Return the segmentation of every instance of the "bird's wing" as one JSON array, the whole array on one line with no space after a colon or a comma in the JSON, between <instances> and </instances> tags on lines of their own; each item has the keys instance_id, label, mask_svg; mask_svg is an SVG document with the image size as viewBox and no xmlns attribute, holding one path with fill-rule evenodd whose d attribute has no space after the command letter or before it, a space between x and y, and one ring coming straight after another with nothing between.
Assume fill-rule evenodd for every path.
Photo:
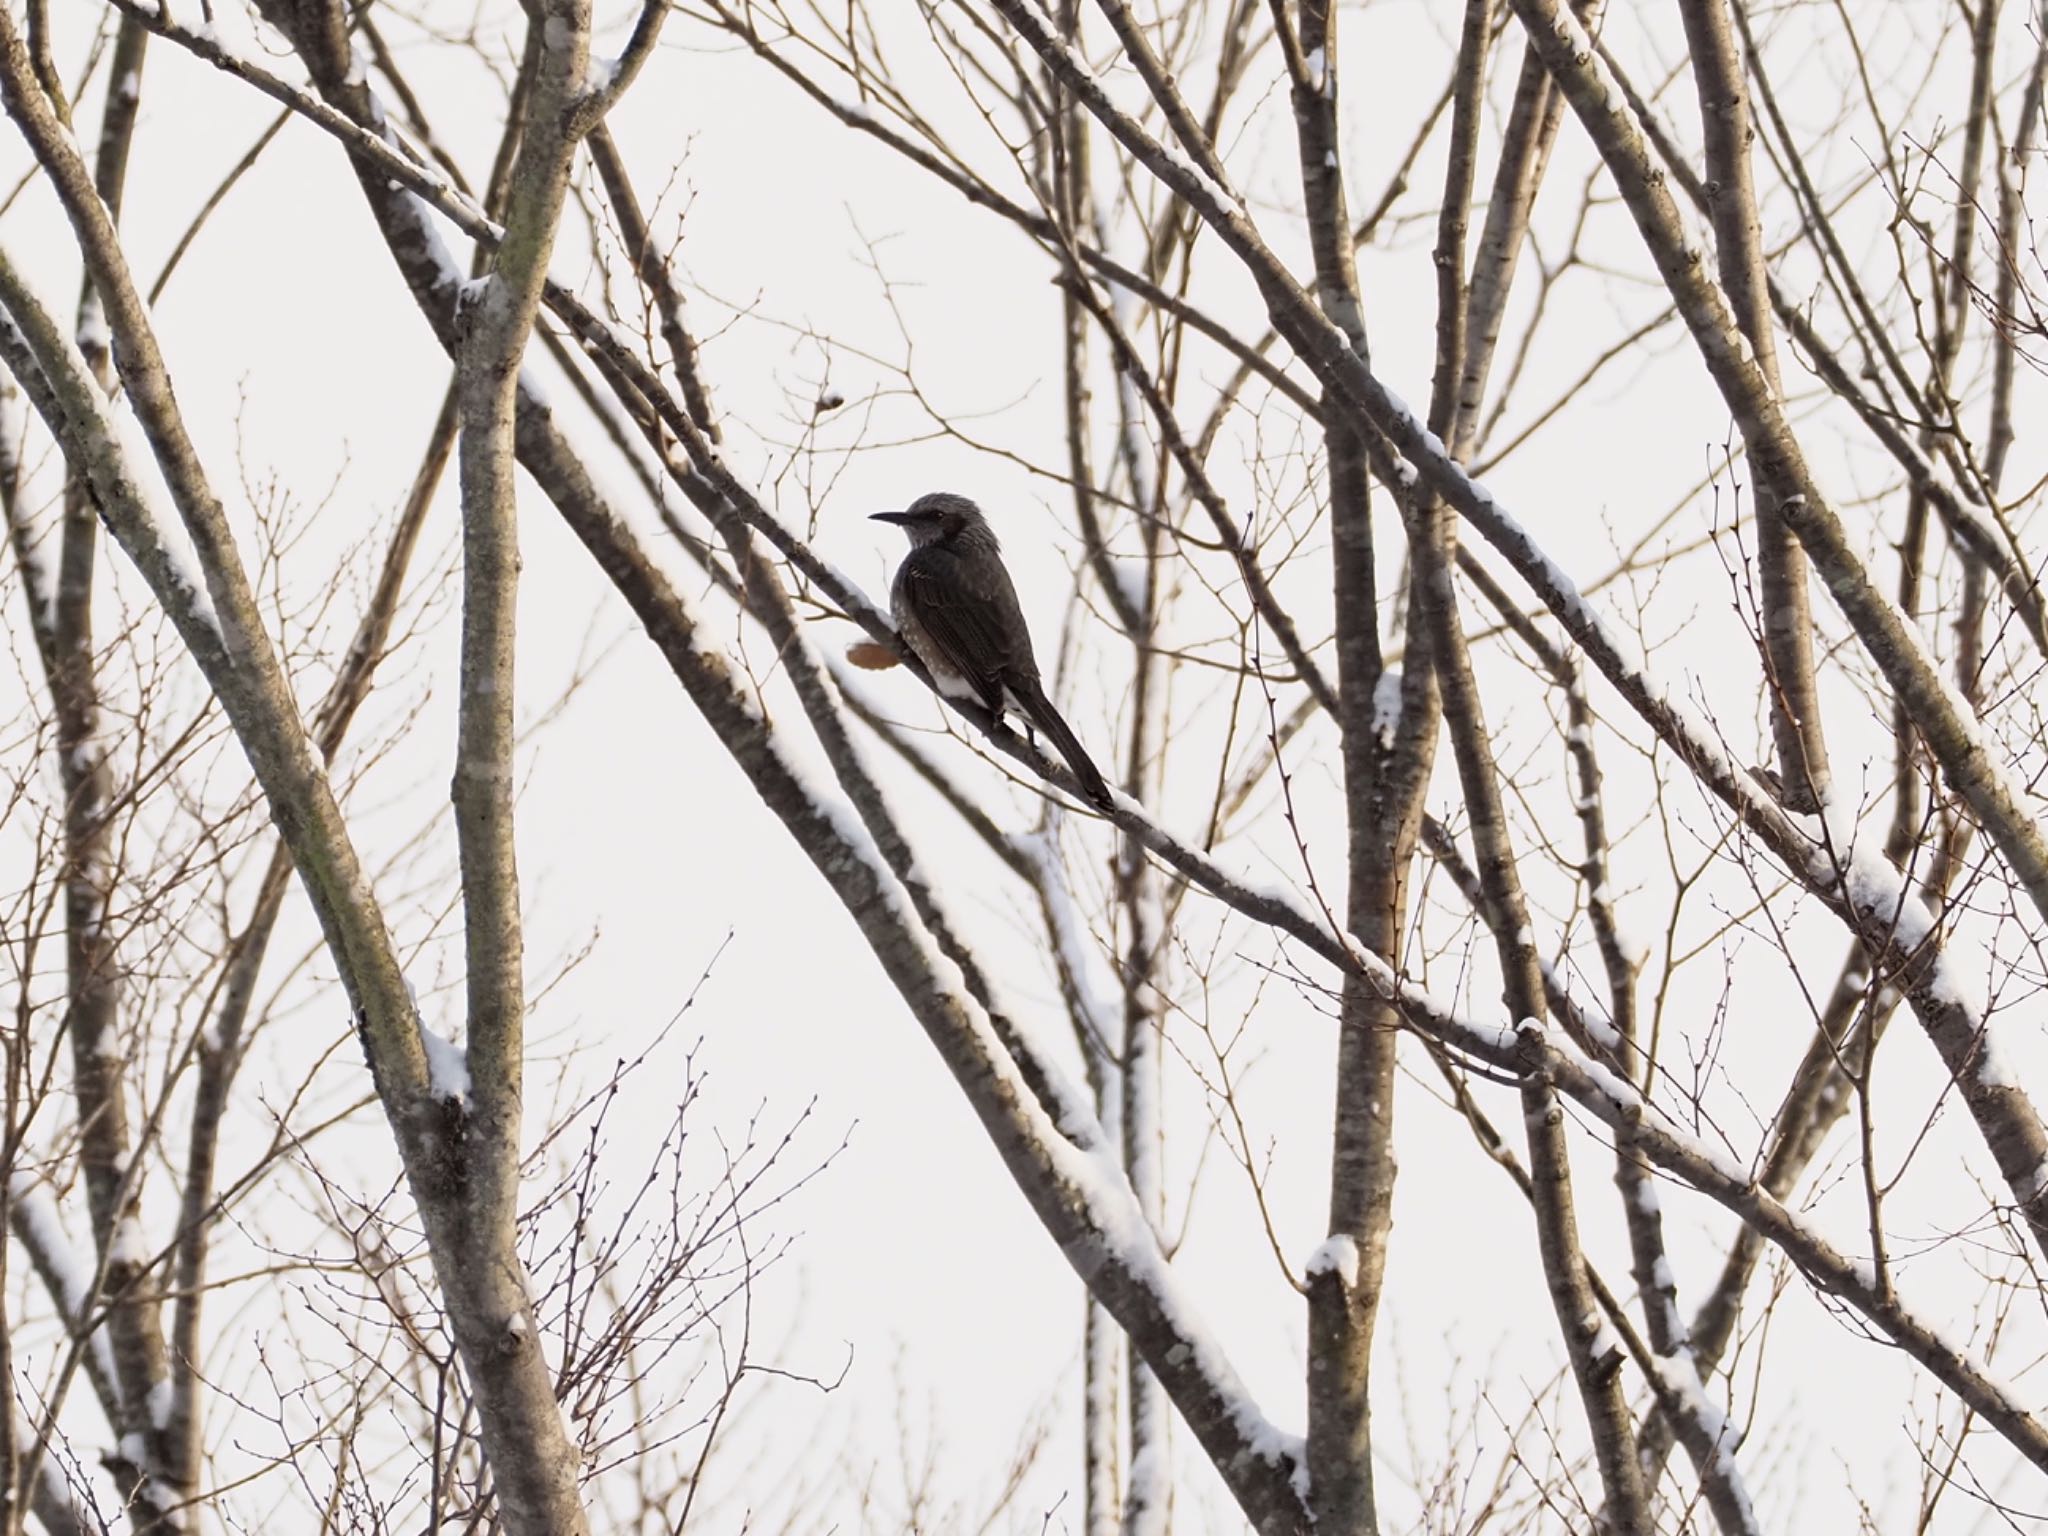
<instances>
[{"instance_id":1,"label":"bird's wing","mask_svg":"<svg viewBox=\"0 0 2048 1536\"><path fill-rule=\"evenodd\" d=\"M900 573L904 598L931 642L953 669L969 682L990 709L1001 712L1006 675L1019 662L1017 637L1022 635L1022 616L1012 587L998 565L993 581L977 578L973 565L940 550L917 550L907 558ZM1024 666L1032 666L1027 638L1022 643Z\"/></svg>"}]
</instances>

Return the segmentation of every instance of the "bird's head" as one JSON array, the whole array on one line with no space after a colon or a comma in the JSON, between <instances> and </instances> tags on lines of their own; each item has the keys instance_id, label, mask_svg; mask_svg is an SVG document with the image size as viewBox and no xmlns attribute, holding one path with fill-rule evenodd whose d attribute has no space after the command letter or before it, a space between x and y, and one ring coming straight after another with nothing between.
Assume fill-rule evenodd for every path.
<instances>
[{"instance_id":1,"label":"bird's head","mask_svg":"<svg viewBox=\"0 0 2048 1536\"><path fill-rule=\"evenodd\" d=\"M903 528L913 547L944 541L951 542L964 536L986 539L990 547L995 545L994 535L980 509L969 498L950 492L932 492L919 497L905 510L872 514L872 519L893 523Z\"/></svg>"}]
</instances>

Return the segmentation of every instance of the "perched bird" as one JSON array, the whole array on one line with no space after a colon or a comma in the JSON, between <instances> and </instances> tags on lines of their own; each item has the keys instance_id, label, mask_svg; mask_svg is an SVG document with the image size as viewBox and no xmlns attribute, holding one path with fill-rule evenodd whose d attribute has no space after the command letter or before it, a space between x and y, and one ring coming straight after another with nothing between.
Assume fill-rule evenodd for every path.
<instances>
[{"instance_id":1,"label":"perched bird","mask_svg":"<svg viewBox=\"0 0 2048 1536\"><path fill-rule=\"evenodd\" d=\"M1024 617L995 535L979 508L965 496L937 491L920 497L906 510L873 514L874 519L902 526L912 546L891 584L892 617L904 641L928 670L940 692L951 698L975 700L1000 717L1006 709L1015 711L1041 730L1067 762L1087 800L1106 809L1113 799L1106 782L1044 692Z\"/></svg>"}]
</instances>

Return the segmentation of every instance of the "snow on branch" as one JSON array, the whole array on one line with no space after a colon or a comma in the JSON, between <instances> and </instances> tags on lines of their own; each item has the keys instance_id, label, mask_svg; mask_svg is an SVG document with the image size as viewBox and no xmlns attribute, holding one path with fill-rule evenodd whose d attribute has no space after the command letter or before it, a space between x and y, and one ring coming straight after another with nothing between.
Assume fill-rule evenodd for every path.
<instances>
[{"instance_id":1,"label":"snow on branch","mask_svg":"<svg viewBox=\"0 0 2048 1536\"><path fill-rule=\"evenodd\" d=\"M87 1324L98 1301L98 1267L91 1255L77 1245L66 1228L49 1184L19 1167L7 1176L12 1232L26 1250L39 1276L43 1279L67 1328L75 1334ZM109 1331L104 1327L96 1327L87 1338L94 1380L101 1390L118 1391L118 1378Z\"/></svg>"}]
</instances>

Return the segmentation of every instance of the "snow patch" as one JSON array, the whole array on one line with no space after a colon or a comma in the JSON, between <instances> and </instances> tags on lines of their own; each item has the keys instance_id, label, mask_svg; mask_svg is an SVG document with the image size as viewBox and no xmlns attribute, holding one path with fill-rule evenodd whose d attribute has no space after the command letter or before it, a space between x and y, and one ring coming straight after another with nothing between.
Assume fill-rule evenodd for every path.
<instances>
[{"instance_id":1,"label":"snow patch","mask_svg":"<svg viewBox=\"0 0 2048 1536\"><path fill-rule=\"evenodd\" d=\"M1639 1214L1647 1218L1655 1218L1661 1215L1661 1204L1653 1179L1646 1175L1632 1184L1630 1199Z\"/></svg>"},{"instance_id":2,"label":"snow patch","mask_svg":"<svg viewBox=\"0 0 2048 1536\"><path fill-rule=\"evenodd\" d=\"M1710 1447L1702 1471L1721 1483L1735 1507L1735 1523L1726 1536L1761 1536L1761 1527L1735 1460L1735 1453L1747 1431L1705 1395L1689 1349L1672 1355L1652 1357L1651 1364L1663 1392L1678 1402L1680 1415L1694 1425L1694 1432ZM1690 1439L1681 1429L1681 1439Z\"/></svg>"},{"instance_id":3,"label":"snow patch","mask_svg":"<svg viewBox=\"0 0 2048 1536\"><path fill-rule=\"evenodd\" d=\"M123 1215L117 1223L110 1244L108 1256L110 1263L138 1266L146 1263L150 1256L150 1250L142 1231L140 1223L134 1213L130 1212Z\"/></svg>"},{"instance_id":4,"label":"snow patch","mask_svg":"<svg viewBox=\"0 0 2048 1536\"><path fill-rule=\"evenodd\" d=\"M1392 745L1400 713L1403 674L1399 667L1385 667L1375 683L1372 704L1371 727L1375 738L1383 748Z\"/></svg>"},{"instance_id":5,"label":"snow patch","mask_svg":"<svg viewBox=\"0 0 2048 1536\"><path fill-rule=\"evenodd\" d=\"M455 1044L421 1022L419 1026L420 1037L427 1061L430 1091L437 1098L467 1104L473 1086L465 1049Z\"/></svg>"},{"instance_id":6,"label":"snow patch","mask_svg":"<svg viewBox=\"0 0 2048 1536\"><path fill-rule=\"evenodd\" d=\"M110 348L111 334L98 293L94 291L88 293L83 303L75 334L75 341L81 351L95 350L104 352Z\"/></svg>"},{"instance_id":7,"label":"snow patch","mask_svg":"<svg viewBox=\"0 0 2048 1536\"><path fill-rule=\"evenodd\" d=\"M1334 1234L1325 1239L1317 1248L1308 1261L1306 1272L1311 1277L1326 1273L1335 1273L1340 1277L1347 1291L1356 1288L1361 1255L1355 1241L1350 1235Z\"/></svg>"}]
</instances>

